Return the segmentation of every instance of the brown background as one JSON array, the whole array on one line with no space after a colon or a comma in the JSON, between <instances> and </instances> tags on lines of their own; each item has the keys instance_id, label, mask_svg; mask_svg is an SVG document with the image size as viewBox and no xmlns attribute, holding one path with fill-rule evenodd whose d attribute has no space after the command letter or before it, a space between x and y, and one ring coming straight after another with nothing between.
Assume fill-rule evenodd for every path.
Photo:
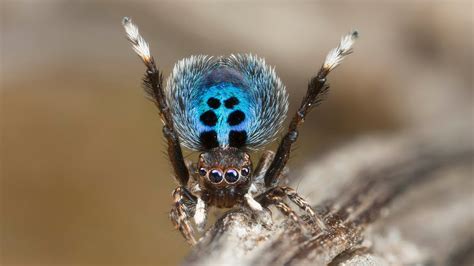
<instances>
[{"instance_id":1,"label":"brown background","mask_svg":"<svg viewBox=\"0 0 474 266\"><path fill-rule=\"evenodd\" d=\"M35 264L177 264L189 250L179 233L174 231L167 217L171 202L170 192L175 186L164 152L160 123L154 106L144 99L139 83L144 68L127 43L120 23L123 16L130 16L138 24L161 68L168 74L176 60L195 54L225 55L230 53L251 52L265 58L275 68L290 92L290 112L294 111L305 90L307 80L319 67L329 49L336 45L341 35L354 28L360 31L361 37L352 56L330 76L332 90L329 99L306 120L298 147L290 162L295 178L301 178L299 169L333 147L368 134L395 134L407 128L435 122L442 128L444 121L454 118L472 120L473 12L472 1L303 1L204 1L196 2L166 1L68 1L2 0L1 5L1 205L1 260L4 265Z\"/></svg>"}]
</instances>

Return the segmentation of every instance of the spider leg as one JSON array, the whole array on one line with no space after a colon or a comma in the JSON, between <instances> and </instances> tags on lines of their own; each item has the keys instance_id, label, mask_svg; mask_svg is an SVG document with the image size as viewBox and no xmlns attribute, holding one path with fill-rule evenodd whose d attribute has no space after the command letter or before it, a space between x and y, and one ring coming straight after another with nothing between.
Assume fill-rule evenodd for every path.
<instances>
[{"instance_id":1,"label":"spider leg","mask_svg":"<svg viewBox=\"0 0 474 266\"><path fill-rule=\"evenodd\" d=\"M300 218L298 216L291 208L291 207L282 201L279 201L274 203L275 207L281 211L285 216L287 216L292 219L295 223L302 224L302 222ZM280 200L282 200L281 198Z\"/></svg>"},{"instance_id":2,"label":"spider leg","mask_svg":"<svg viewBox=\"0 0 474 266\"><path fill-rule=\"evenodd\" d=\"M265 194L265 197L266 205L272 204L285 216L289 218L294 222L298 224L304 228L304 224L297 214L289 205L284 202L283 197L281 197L280 193L267 193L269 194Z\"/></svg>"},{"instance_id":3,"label":"spider leg","mask_svg":"<svg viewBox=\"0 0 474 266\"><path fill-rule=\"evenodd\" d=\"M267 151L264 151L260 158L260 159L254 171L254 177L256 180L263 179L264 174L266 173L272 162L274 158L275 154L274 152L270 150L265 150Z\"/></svg>"},{"instance_id":4,"label":"spider leg","mask_svg":"<svg viewBox=\"0 0 474 266\"><path fill-rule=\"evenodd\" d=\"M174 170L176 180L180 183L181 186L186 186L189 179L189 172L183 157L183 155L177 133L174 127L170 108L166 100L163 85L163 76L156 66L154 58L150 54L149 46L140 34L136 25L132 23L131 19L125 17L122 22L132 47L142 60L147 68L145 75L143 79L143 84L145 91L155 104L159 110L159 114L163 123L163 132L168 144L168 156Z\"/></svg>"},{"instance_id":5,"label":"spider leg","mask_svg":"<svg viewBox=\"0 0 474 266\"><path fill-rule=\"evenodd\" d=\"M259 194L267 190L267 189L264 182L264 178L265 174L267 171L274 158L274 152L270 150L265 150L262 154L253 172L252 182L252 186L249 191L249 196L252 195ZM248 200L247 201L249 204Z\"/></svg>"},{"instance_id":6,"label":"spider leg","mask_svg":"<svg viewBox=\"0 0 474 266\"><path fill-rule=\"evenodd\" d=\"M196 200L195 198L186 188L182 187L178 187L172 192L173 198L173 203L174 201L173 207L170 212L170 218L175 228L179 230L182 234L188 243L194 246L197 242L194 237L194 231L189 221L189 216L190 210L188 206L187 207L187 202Z\"/></svg>"},{"instance_id":7,"label":"spider leg","mask_svg":"<svg viewBox=\"0 0 474 266\"><path fill-rule=\"evenodd\" d=\"M284 214L300 224L302 219L284 202L284 198L286 197L292 202L307 213L311 219L311 222L315 222L321 231L327 231L327 227L324 222L316 213L312 208L309 203L300 196L297 193L293 188L277 186L268 190L256 197L256 200L260 202L265 207L272 204Z\"/></svg>"},{"instance_id":8,"label":"spider leg","mask_svg":"<svg viewBox=\"0 0 474 266\"><path fill-rule=\"evenodd\" d=\"M353 44L358 35L358 34L355 30L342 38L338 47L330 51L325 60L317 75L311 78L308 87L306 94L297 112L293 117L291 121L287 132L280 142L278 149L272 162L265 175L264 179L266 187L271 187L275 186L289 158L292 146L298 137L298 127L303 123L305 118L312 108L321 102L328 91L329 87L326 83L326 78L330 71L332 70L341 63L342 59L351 53Z\"/></svg>"},{"instance_id":9,"label":"spider leg","mask_svg":"<svg viewBox=\"0 0 474 266\"><path fill-rule=\"evenodd\" d=\"M315 213L315 212L308 202L303 198L293 189L289 187L280 187L282 190L293 203L302 209L310 216L312 220L316 222L320 229L324 231L327 231L327 227L326 225L319 215Z\"/></svg>"}]
</instances>

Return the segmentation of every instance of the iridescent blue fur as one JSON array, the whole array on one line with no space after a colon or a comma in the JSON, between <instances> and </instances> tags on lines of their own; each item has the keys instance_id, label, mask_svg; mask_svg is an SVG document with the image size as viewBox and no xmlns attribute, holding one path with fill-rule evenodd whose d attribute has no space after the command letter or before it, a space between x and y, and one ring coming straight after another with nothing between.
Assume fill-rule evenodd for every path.
<instances>
[{"instance_id":1,"label":"iridescent blue fur","mask_svg":"<svg viewBox=\"0 0 474 266\"><path fill-rule=\"evenodd\" d=\"M254 116L251 111L248 90L245 89L228 82L222 82L201 88L202 94L197 97L192 103L195 107L194 117L197 131L200 133L215 130L217 134L218 143L224 146L229 144L229 134L231 130L242 131L247 131L249 126L249 121L253 120ZM217 122L215 126L209 126L200 121L200 116L206 112L214 112L217 117ZM230 125L227 120L233 111L242 111L246 118L241 122L235 125ZM233 98L234 96L239 102L239 103L230 108L225 106L225 101ZM216 99L219 103L219 107L215 108L210 107L208 103L209 99Z\"/></svg>"},{"instance_id":2,"label":"iridescent blue fur","mask_svg":"<svg viewBox=\"0 0 474 266\"><path fill-rule=\"evenodd\" d=\"M182 144L186 147L193 150L205 150L217 146L223 147L239 145L239 148L255 149L272 141L285 119L288 107L288 96L284 86L276 75L273 69L265 64L264 60L251 55L230 55L232 56L215 58L204 56L194 56L179 61L175 66L172 73L167 82L166 97L171 110L174 123ZM203 139L203 133L214 133L207 137ZM232 133L238 133L236 138ZM226 107L226 100L229 107Z\"/></svg>"}]
</instances>

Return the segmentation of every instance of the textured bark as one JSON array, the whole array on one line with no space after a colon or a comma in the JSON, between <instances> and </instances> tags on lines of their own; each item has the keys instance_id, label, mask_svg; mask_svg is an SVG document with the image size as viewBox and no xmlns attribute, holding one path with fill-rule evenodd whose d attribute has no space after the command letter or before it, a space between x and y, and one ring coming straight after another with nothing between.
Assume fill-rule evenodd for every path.
<instances>
[{"instance_id":1,"label":"textured bark","mask_svg":"<svg viewBox=\"0 0 474 266\"><path fill-rule=\"evenodd\" d=\"M301 264L324 265L384 265L420 263L425 264L473 264L473 235L471 227L474 221L472 206L473 201L472 162L474 151L470 125L457 124L442 127L426 127L422 130L414 130L394 136L370 137L343 146L312 164L304 172L304 176L297 190L312 203L320 203L314 206L330 228L329 233L323 233L315 228L301 228L273 212L274 222L271 227L263 227L246 210L234 210L223 215L205 234L186 260L184 264L271 265L297 265Z\"/></svg>"}]
</instances>

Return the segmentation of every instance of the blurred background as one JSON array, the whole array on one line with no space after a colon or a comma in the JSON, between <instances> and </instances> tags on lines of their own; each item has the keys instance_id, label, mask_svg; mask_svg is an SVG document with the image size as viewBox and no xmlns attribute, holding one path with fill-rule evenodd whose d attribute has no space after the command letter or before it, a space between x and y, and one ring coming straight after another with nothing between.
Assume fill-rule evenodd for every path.
<instances>
[{"instance_id":1,"label":"blurred background","mask_svg":"<svg viewBox=\"0 0 474 266\"><path fill-rule=\"evenodd\" d=\"M144 98L140 83L144 67L127 42L121 24L122 16L130 16L139 27L160 67L167 76L177 60L194 54L225 55L232 53L253 53L265 58L274 67L290 93L290 113L294 112L305 91L308 80L318 69L328 51L337 45L340 37L353 28L361 33L353 54L329 78L332 88L329 99L310 115L302 129L299 144L289 164L295 176L321 154L367 134L396 134L406 129L436 123L441 127L450 120L457 119L471 123L473 119L473 22L472 1L305 1L69 1L1 0L1 86L0 103L1 149L1 265L103 264L177 264L190 249L168 219L172 190L176 185L164 153L165 148L161 133L161 125L154 106Z\"/></svg>"}]
</instances>

